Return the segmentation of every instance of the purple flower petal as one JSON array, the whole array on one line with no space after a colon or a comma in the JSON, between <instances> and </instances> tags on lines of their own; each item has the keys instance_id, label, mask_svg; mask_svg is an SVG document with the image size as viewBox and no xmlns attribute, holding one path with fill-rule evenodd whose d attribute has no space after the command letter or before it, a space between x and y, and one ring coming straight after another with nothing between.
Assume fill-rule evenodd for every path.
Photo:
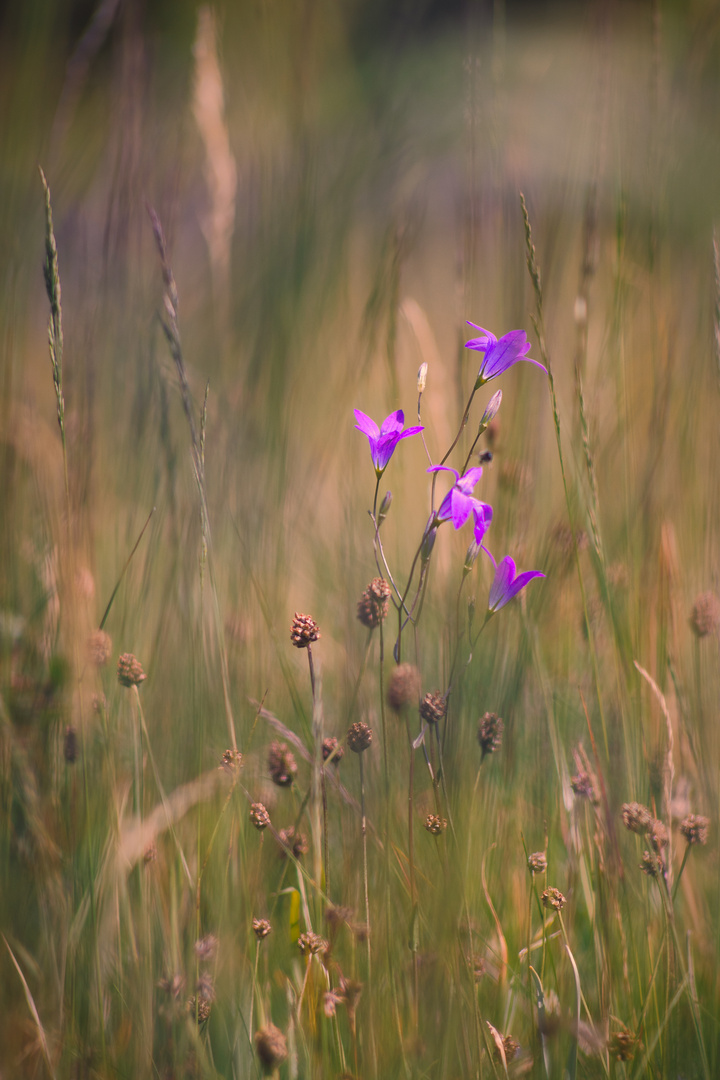
<instances>
[{"instance_id":1,"label":"purple flower petal","mask_svg":"<svg viewBox=\"0 0 720 1080\"><path fill-rule=\"evenodd\" d=\"M506 556L497 567L494 580L491 587L489 595L488 608L491 613L500 609L512 599L534 578L546 576L542 573L537 571L527 571L516 576L516 566L512 557Z\"/></svg>"},{"instance_id":2,"label":"purple flower petal","mask_svg":"<svg viewBox=\"0 0 720 1080\"><path fill-rule=\"evenodd\" d=\"M423 430L423 426L416 426L402 431L404 415L400 409L386 417L380 430L370 417L356 409L354 413L356 421L356 428L366 435L369 440L372 460L378 477L382 474L388 463L399 440L408 436L416 434Z\"/></svg>"},{"instance_id":3,"label":"purple flower petal","mask_svg":"<svg viewBox=\"0 0 720 1080\"><path fill-rule=\"evenodd\" d=\"M465 347L484 352L484 357L478 373L476 388L505 372L519 360L526 360L545 370L544 365L526 355L531 347L523 330L512 330L499 339L483 328L471 323L468 324L481 331L482 336L468 342Z\"/></svg>"},{"instance_id":4,"label":"purple flower petal","mask_svg":"<svg viewBox=\"0 0 720 1080\"><path fill-rule=\"evenodd\" d=\"M354 414L356 421L356 428L372 439L377 439L380 434L380 430L375 422L368 416L358 409L354 409Z\"/></svg>"}]
</instances>

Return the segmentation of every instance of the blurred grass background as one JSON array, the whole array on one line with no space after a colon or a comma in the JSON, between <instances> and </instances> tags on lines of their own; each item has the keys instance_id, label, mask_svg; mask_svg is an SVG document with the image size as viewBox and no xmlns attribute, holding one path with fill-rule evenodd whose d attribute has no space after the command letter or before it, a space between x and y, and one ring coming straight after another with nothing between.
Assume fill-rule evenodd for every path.
<instances>
[{"instance_id":1,"label":"blurred grass background","mask_svg":"<svg viewBox=\"0 0 720 1080\"><path fill-rule=\"evenodd\" d=\"M712 251L720 172L720 8L715 2L610 4L166 3L29 3L4 7L0 51L1 637L2 755L0 1070L4 1076L255 1075L251 1028L272 1020L291 1038L283 1076L500 1076L476 1029L480 1017L521 1042L515 1072L558 1076L572 1047L573 976L557 941L542 977L559 998L558 1031L544 1062L526 956L531 886L524 853L548 848L549 881L567 893L566 928L601 1049L580 1042L577 1075L715 1076L720 1066L717 635L695 639L687 620L697 595L718 587L718 292ZM518 193L525 192L542 276L547 343L555 377L569 495L565 501L546 379L526 364L506 373L493 461L476 493L496 509L488 546L548 575L490 624L453 698L446 744L449 832L437 841L421 828L436 802L426 768L416 754L414 855L420 900L415 931L408 873L406 730L388 715L388 784L384 780L376 640L354 710L353 691L366 645L355 604L375 571L369 517L374 482L365 439L353 429L353 407L380 419L398 407L414 422L418 364L430 364L422 417L434 461L450 444L478 366L464 348L467 318L500 333L530 325L534 304ZM364 984L356 1021L324 1019L320 999L325 968L313 960L301 1009L296 1008L306 966L292 942L300 872L248 825L246 796L266 802L277 829L297 822L313 772L302 760L294 797L268 783L267 746L276 733L257 712L257 701L309 744L312 706L304 656L289 647L293 611L318 620L325 732L339 737L361 716L376 730L365 757L373 970L360 931L339 933L333 961ZM710 843L687 862L671 926L655 882L640 875L641 845L621 830L620 805L637 798L666 820L693 810L711 818ZM147 207L158 211L177 283L183 352L198 420L208 382L205 462L214 585L208 576L188 427L161 322L163 283ZM416 648L425 690L446 686L455 642L457 589L468 536L440 532ZM427 519L429 485L418 439L402 443L382 481L394 493L383 544L402 579ZM47 343L41 165L50 183L62 285L69 514ZM332 789L327 867L330 898L365 919L359 817ZM200 969L192 944L206 932L220 939L212 1014L200 1028L157 983L181 972L189 998ZM129 852L138 739L145 755L142 813L155 823L156 861ZM96 672L84 649L153 506L154 513L107 617L113 657ZM227 655L229 704L245 764L240 780L181 788L215 772L229 740L221 655ZM607 789L608 816L575 799L569 785L580 743ZM132 651L149 675L139 694L159 777L154 777L134 694L116 684L115 660ZM503 749L480 765L476 720L488 710L505 719ZM629 1064L606 1055L607 1033L625 1025L641 1040ZM669 704L674 807L667 801L668 723L634 660L650 672ZM272 913L276 931L262 946L255 995L251 918ZM468 917L486 972L475 986L465 969ZM193 804L167 830L158 785ZM466 589L483 609L491 576L479 562ZM361 796L355 758L346 753L339 776L355 799ZM305 881L316 931L323 932L320 898ZM67 727L79 738L78 761L64 760ZM570 526L591 536L576 561Z\"/></svg>"}]
</instances>

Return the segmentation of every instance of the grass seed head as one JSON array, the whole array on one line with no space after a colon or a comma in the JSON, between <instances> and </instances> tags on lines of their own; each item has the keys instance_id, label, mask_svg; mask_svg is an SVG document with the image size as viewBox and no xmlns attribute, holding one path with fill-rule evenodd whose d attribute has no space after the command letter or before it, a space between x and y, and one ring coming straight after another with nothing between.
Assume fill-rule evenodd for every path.
<instances>
[{"instance_id":1,"label":"grass seed head","mask_svg":"<svg viewBox=\"0 0 720 1080\"><path fill-rule=\"evenodd\" d=\"M651 827L655 819L649 808L636 802L623 804L622 811L623 822L626 828L630 831L640 835L645 834Z\"/></svg>"},{"instance_id":2,"label":"grass seed head","mask_svg":"<svg viewBox=\"0 0 720 1080\"><path fill-rule=\"evenodd\" d=\"M230 748L224 751L219 768L231 774L237 773L243 764L243 758L241 752L236 749Z\"/></svg>"},{"instance_id":3,"label":"grass seed head","mask_svg":"<svg viewBox=\"0 0 720 1080\"><path fill-rule=\"evenodd\" d=\"M344 748L335 737L327 737L323 740L322 749L323 761L327 762L332 756L332 763L337 769L344 754Z\"/></svg>"},{"instance_id":4,"label":"grass seed head","mask_svg":"<svg viewBox=\"0 0 720 1080\"><path fill-rule=\"evenodd\" d=\"M318 626L310 616L295 612L291 627L291 642L297 649L306 648L312 643L318 640L321 636Z\"/></svg>"},{"instance_id":5,"label":"grass seed head","mask_svg":"<svg viewBox=\"0 0 720 1080\"><path fill-rule=\"evenodd\" d=\"M371 728L362 721L358 721L351 726L347 733L347 744L352 752L359 754L366 750L372 744L373 733Z\"/></svg>"},{"instance_id":6,"label":"grass seed head","mask_svg":"<svg viewBox=\"0 0 720 1080\"><path fill-rule=\"evenodd\" d=\"M541 898L544 908L561 911L566 903L566 899L562 893L556 888L550 887L543 891Z\"/></svg>"},{"instance_id":7,"label":"grass seed head","mask_svg":"<svg viewBox=\"0 0 720 1080\"><path fill-rule=\"evenodd\" d=\"M478 741L482 751L482 759L499 749L501 744L504 727L503 720L494 713L486 712L479 722L478 733Z\"/></svg>"},{"instance_id":8,"label":"grass seed head","mask_svg":"<svg viewBox=\"0 0 720 1080\"><path fill-rule=\"evenodd\" d=\"M129 688L133 686L137 686L146 679L146 675L143 670L141 663L133 654L127 653L119 655L117 670L117 678L121 685Z\"/></svg>"},{"instance_id":9,"label":"grass seed head","mask_svg":"<svg viewBox=\"0 0 720 1080\"><path fill-rule=\"evenodd\" d=\"M437 723L445 717L447 710L447 701L440 691L426 693L420 705L420 715L422 719L428 723Z\"/></svg>"},{"instance_id":10,"label":"grass seed head","mask_svg":"<svg viewBox=\"0 0 720 1080\"><path fill-rule=\"evenodd\" d=\"M645 850L639 867L648 877L657 878L664 869L664 862L660 853L652 852Z\"/></svg>"},{"instance_id":11,"label":"grass seed head","mask_svg":"<svg viewBox=\"0 0 720 1080\"><path fill-rule=\"evenodd\" d=\"M570 785L573 792L578 798L586 798L593 803L597 801L592 778L588 772L582 770L570 779Z\"/></svg>"},{"instance_id":12,"label":"grass seed head","mask_svg":"<svg viewBox=\"0 0 720 1080\"><path fill-rule=\"evenodd\" d=\"M297 772L297 764L286 743L275 740L271 744L268 754L268 766L270 777L275 784L281 787L287 787L291 785Z\"/></svg>"},{"instance_id":13,"label":"grass seed head","mask_svg":"<svg viewBox=\"0 0 720 1080\"><path fill-rule=\"evenodd\" d=\"M89 662L97 667L102 667L107 663L112 651L112 641L109 635L103 630L96 630L90 636L87 643L87 653Z\"/></svg>"},{"instance_id":14,"label":"grass seed head","mask_svg":"<svg viewBox=\"0 0 720 1080\"><path fill-rule=\"evenodd\" d=\"M680 831L686 840L688 845L707 844L709 822L708 818L701 815L690 814L680 823Z\"/></svg>"},{"instance_id":15,"label":"grass seed head","mask_svg":"<svg viewBox=\"0 0 720 1080\"><path fill-rule=\"evenodd\" d=\"M401 663L395 667L390 676L387 691L387 703L394 712L401 712L403 708L409 705L417 705L420 694L421 679L419 670L413 665L408 663Z\"/></svg>"},{"instance_id":16,"label":"grass seed head","mask_svg":"<svg viewBox=\"0 0 720 1080\"><path fill-rule=\"evenodd\" d=\"M329 945L328 941L313 932L306 932L301 934L298 939L298 947L304 956L309 956L327 952Z\"/></svg>"},{"instance_id":17,"label":"grass seed head","mask_svg":"<svg viewBox=\"0 0 720 1080\"><path fill-rule=\"evenodd\" d=\"M309 846L305 834L301 833L296 833L293 826L279 830L278 836L282 846L281 853L284 857L286 848L290 849L295 858L298 859L309 851Z\"/></svg>"},{"instance_id":18,"label":"grass seed head","mask_svg":"<svg viewBox=\"0 0 720 1080\"><path fill-rule=\"evenodd\" d=\"M545 853L541 851L528 855L527 864L531 875L536 876L534 875L545 873L547 869L547 859Z\"/></svg>"},{"instance_id":19,"label":"grass seed head","mask_svg":"<svg viewBox=\"0 0 720 1080\"><path fill-rule=\"evenodd\" d=\"M611 1034L608 1046L610 1056L619 1061L627 1062L631 1060L639 1043L639 1039L626 1028Z\"/></svg>"},{"instance_id":20,"label":"grass seed head","mask_svg":"<svg viewBox=\"0 0 720 1080\"><path fill-rule=\"evenodd\" d=\"M252 923L253 931L258 941L264 940L272 931L272 927L268 919L263 919L253 918Z\"/></svg>"},{"instance_id":21,"label":"grass seed head","mask_svg":"<svg viewBox=\"0 0 720 1080\"><path fill-rule=\"evenodd\" d=\"M286 1039L282 1032L274 1025L270 1023L256 1032L255 1037L255 1047L257 1055L266 1074L271 1074L288 1058L288 1052Z\"/></svg>"},{"instance_id":22,"label":"grass seed head","mask_svg":"<svg viewBox=\"0 0 720 1080\"><path fill-rule=\"evenodd\" d=\"M433 835L438 837L447 827L447 820L442 818L438 815L434 814L428 814L424 824L425 829Z\"/></svg>"},{"instance_id":23,"label":"grass seed head","mask_svg":"<svg viewBox=\"0 0 720 1080\"><path fill-rule=\"evenodd\" d=\"M357 617L363 626L369 629L376 629L387 616L389 608L390 586L383 578L375 577L370 583L363 593L357 605Z\"/></svg>"},{"instance_id":24,"label":"grass seed head","mask_svg":"<svg viewBox=\"0 0 720 1080\"><path fill-rule=\"evenodd\" d=\"M271 822L269 813L264 805L260 802L251 804L250 813L250 820L253 826L260 831L268 827Z\"/></svg>"},{"instance_id":25,"label":"grass seed head","mask_svg":"<svg viewBox=\"0 0 720 1080\"><path fill-rule=\"evenodd\" d=\"M692 609L689 621L692 631L697 638L703 638L717 633L720 626L720 600L711 590L697 597Z\"/></svg>"}]
</instances>

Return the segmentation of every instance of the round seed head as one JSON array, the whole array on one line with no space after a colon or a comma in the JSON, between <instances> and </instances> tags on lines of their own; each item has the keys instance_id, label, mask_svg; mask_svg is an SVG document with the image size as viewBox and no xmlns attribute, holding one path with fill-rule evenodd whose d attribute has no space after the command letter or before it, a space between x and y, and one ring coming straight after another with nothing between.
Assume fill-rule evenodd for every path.
<instances>
[{"instance_id":1,"label":"round seed head","mask_svg":"<svg viewBox=\"0 0 720 1080\"><path fill-rule=\"evenodd\" d=\"M625 1029L612 1034L608 1045L609 1053L615 1059L624 1062L632 1059L639 1041L629 1030Z\"/></svg>"},{"instance_id":2,"label":"round seed head","mask_svg":"<svg viewBox=\"0 0 720 1080\"><path fill-rule=\"evenodd\" d=\"M654 852L644 851L642 860L638 867L649 877L656 878L664 869L664 864L662 854Z\"/></svg>"},{"instance_id":3,"label":"round seed head","mask_svg":"<svg viewBox=\"0 0 720 1080\"><path fill-rule=\"evenodd\" d=\"M312 932L301 933L298 939L298 947L303 955L313 955L326 952L328 948L328 942L318 935Z\"/></svg>"},{"instance_id":4,"label":"round seed head","mask_svg":"<svg viewBox=\"0 0 720 1080\"><path fill-rule=\"evenodd\" d=\"M699 595L693 606L689 620L691 628L696 637L703 638L717 633L720 623L720 600L713 592L709 591Z\"/></svg>"},{"instance_id":5,"label":"round seed head","mask_svg":"<svg viewBox=\"0 0 720 1080\"><path fill-rule=\"evenodd\" d=\"M389 607L390 587L384 579L376 576L370 583L363 593L357 607L357 617L361 624L370 629L376 629L387 616Z\"/></svg>"},{"instance_id":6,"label":"round seed head","mask_svg":"<svg viewBox=\"0 0 720 1080\"><path fill-rule=\"evenodd\" d=\"M571 777L570 784L574 794L579 798L586 798L592 802L596 801L594 786L590 774L584 770Z\"/></svg>"},{"instance_id":7,"label":"round seed head","mask_svg":"<svg viewBox=\"0 0 720 1080\"><path fill-rule=\"evenodd\" d=\"M236 773L242 766L243 762L242 754L236 749L230 748L224 751L219 768L232 774Z\"/></svg>"},{"instance_id":8,"label":"round seed head","mask_svg":"<svg viewBox=\"0 0 720 1080\"><path fill-rule=\"evenodd\" d=\"M284 1035L276 1026L271 1023L256 1032L255 1037L255 1048L264 1072L271 1075L288 1057L287 1043Z\"/></svg>"},{"instance_id":9,"label":"round seed head","mask_svg":"<svg viewBox=\"0 0 720 1080\"><path fill-rule=\"evenodd\" d=\"M253 826L260 831L268 827L271 822L269 813L264 805L260 802L251 804L250 813L250 820Z\"/></svg>"},{"instance_id":10,"label":"round seed head","mask_svg":"<svg viewBox=\"0 0 720 1080\"><path fill-rule=\"evenodd\" d=\"M332 763L335 767L339 767L340 761L344 754L344 748L335 737L328 737L323 740L322 749L323 761L327 762L332 756Z\"/></svg>"},{"instance_id":11,"label":"round seed head","mask_svg":"<svg viewBox=\"0 0 720 1080\"><path fill-rule=\"evenodd\" d=\"M283 856L286 854L285 849L289 849L297 860L309 851L309 846L305 834L298 832L297 834L293 826L279 830L278 837L282 846L281 853Z\"/></svg>"},{"instance_id":12,"label":"round seed head","mask_svg":"<svg viewBox=\"0 0 720 1080\"><path fill-rule=\"evenodd\" d=\"M429 814L426 818L424 825L426 830L435 836L439 836L447 827L447 820L442 818L438 815L433 814Z\"/></svg>"},{"instance_id":13,"label":"round seed head","mask_svg":"<svg viewBox=\"0 0 720 1080\"><path fill-rule=\"evenodd\" d=\"M535 875L544 873L547 869L547 859L545 853L541 851L530 854L527 859L528 869L533 876Z\"/></svg>"},{"instance_id":14,"label":"round seed head","mask_svg":"<svg viewBox=\"0 0 720 1080\"><path fill-rule=\"evenodd\" d=\"M268 766L270 777L277 786L286 787L291 785L297 772L297 764L286 743L275 740L271 744L268 755Z\"/></svg>"},{"instance_id":15,"label":"round seed head","mask_svg":"<svg viewBox=\"0 0 720 1080\"><path fill-rule=\"evenodd\" d=\"M541 893L541 899L544 907L550 909L561 911L566 903L566 899L560 891L554 887L550 887Z\"/></svg>"},{"instance_id":16,"label":"round seed head","mask_svg":"<svg viewBox=\"0 0 720 1080\"><path fill-rule=\"evenodd\" d=\"M265 939L272 932L272 927L270 923L267 919L263 919L253 918L252 923L253 931L258 941Z\"/></svg>"},{"instance_id":17,"label":"round seed head","mask_svg":"<svg viewBox=\"0 0 720 1080\"><path fill-rule=\"evenodd\" d=\"M216 954L218 946L218 938L211 934L209 934L195 942L194 949L196 955L199 959L204 960L212 959Z\"/></svg>"},{"instance_id":18,"label":"round seed head","mask_svg":"<svg viewBox=\"0 0 720 1080\"><path fill-rule=\"evenodd\" d=\"M120 655L118 660L117 675L119 683L126 687L136 686L146 679L141 663L133 654L126 653Z\"/></svg>"},{"instance_id":19,"label":"round seed head","mask_svg":"<svg viewBox=\"0 0 720 1080\"><path fill-rule=\"evenodd\" d=\"M688 845L706 844L708 835L709 819L701 815L690 814L680 823L680 831L686 840Z\"/></svg>"},{"instance_id":20,"label":"round seed head","mask_svg":"<svg viewBox=\"0 0 720 1080\"><path fill-rule=\"evenodd\" d=\"M351 726L347 733L347 744L351 751L359 754L366 750L372 743L373 733L371 728L362 721L358 721Z\"/></svg>"},{"instance_id":21,"label":"round seed head","mask_svg":"<svg viewBox=\"0 0 720 1080\"><path fill-rule=\"evenodd\" d=\"M112 641L109 635L103 630L96 630L90 636L87 643L87 650L89 662L98 667L104 666L111 655L112 649Z\"/></svg>"},{"instance_id":22,"label":"round seed head","mask_svg":"<svg viewBox=\"0 0 720 1080\"><path fill-rule=\"evenodd\" d=\"M636 802L623 804L622 811L623 822L626 828L631 831L640 835L646 833L651 827L655 820L650 810L645 806Z\"/></svg>"},{"instance_id":23,"label":"round seed head","mask_svg":"<svg viewBox=\"0 0 720 1080\"><path fill-rule=\"evenodd\" d=\"M417 705L420 695L421 680L419 671L413 664L403 663L395 667L390 677L387 690L387 702L391 709L399 713L406 705Z\"/></svg>"},{"instance_id":24,"label":"round seed head","mask_svg":"<svg viewBox=\"0 0 720 1080\"><path fill-rule=\"evenodd\" d=\"M656 853L660 853L664 847L668 846L668 830L662 821L655 819L648 830L647 835L653 849Z\"/></svg>"},{"instance_id":25,"label":"round seed head","mask_svg":"<svg viewBox=\"0 0 720 1080\"><path fill-rule=\"evenodd\" d=\"M510 1063L517 1055L521 1046L511 1035L507 1035L502 1038L502 1044L506 1062ZM501 1057L498 1046L496 1047L493 1055L498 1062L501 1063Z\"/></svg>"},{"instance_id":26,"label":"round seed head","mask_svg":"<svg viewBox=\"0 0 720 1080\"><path fill-rule=\"evenodd\" d=\"M445 698L439 691L426 693L420 704L420 715L422 719L428 723L437 723L445 717L447 710L447 702Z\"/></svg>"},{"instance_id":27,"label":"round seed head","mask_svg":"<svg viewBox=\"0 0 720 1080\"><path fill-rule=\"evenodd\" d=\"M306 648L313 642L317 641L321 637L318 625L310 616L296 612L293 619L291 627L291 642L297 648Z\"/></svg>"},{"instance_id":28,"label":"round seed head","mask_svg":"<svg viewBox=\"0 0 720 1080\"><path fill-rule=\"evenodd\" d=\"M188 1000L187 1005L188 1012L191 1016L196 1017L198 1025L204 1023L208 1020L211 1010L211 1001L206 998L202 995L198 993L197 997L193 996Z\"/></svg>"},{"instance_id":29,"label":"round seed head","mask_svg":"<svg viewBox=\"0 0 720 1080\"><path fill-rule=\"evenodd\" d=\"M486 712L480 721L478 729L478 741L482 751L482 758L484 761L485 756L496 751L501 745L504 728L503 720L494 713Z\"/></svg>"}]
</instances>

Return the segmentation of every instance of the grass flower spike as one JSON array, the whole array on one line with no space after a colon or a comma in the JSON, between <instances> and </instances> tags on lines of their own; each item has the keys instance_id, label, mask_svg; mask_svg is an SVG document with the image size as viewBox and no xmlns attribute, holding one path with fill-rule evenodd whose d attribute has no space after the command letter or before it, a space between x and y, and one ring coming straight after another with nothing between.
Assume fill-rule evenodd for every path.
<instances>
[{"instance_id":1,"label":"grass flower spike","mask_svg":"<svg viewBox=\"0 0 720 1080\"><path fill-rule=\"evenodd\" d=\"M544 365L526 355L530 348L525 331L521 330L511 331L498 339L490 332L471 322L467 323L480 331L481 336L470 340L464 347L485 353L479 370L475 386L478 390L482 385L504 373L519 360L526 360L546 370Z\"/></svg>"},{"instance_id":2,"label":"grass flower spike","mask_svg":"<svg viewBox=\"0 0 720 1080\"><path fill-rule=\"evenodd\" d=\"M398 410L387 417L379 430L374 420L356 408L354 414L356 421L356 428L367 436L370 444L372 459L378 478L382 475L393 453L398 442L402 439L420 432L425 429L421 426L415 426L403 430L404 414L402 410Z\"/></svg>"},{"instance_id":3,"label":"grass flower spike","mask_svg":"<svg viewBox=\"0 0 720 1080\"><path fill-rule=\"evenodd\" d=\"M511 600L534 578L545 578L544 574L538 571L529 571L516 575L516 567L513 559L508 555L497 566L494 580L490 590L488 606L489 611L493 613L497 611Z\"/></svg>"}]
</instances>

